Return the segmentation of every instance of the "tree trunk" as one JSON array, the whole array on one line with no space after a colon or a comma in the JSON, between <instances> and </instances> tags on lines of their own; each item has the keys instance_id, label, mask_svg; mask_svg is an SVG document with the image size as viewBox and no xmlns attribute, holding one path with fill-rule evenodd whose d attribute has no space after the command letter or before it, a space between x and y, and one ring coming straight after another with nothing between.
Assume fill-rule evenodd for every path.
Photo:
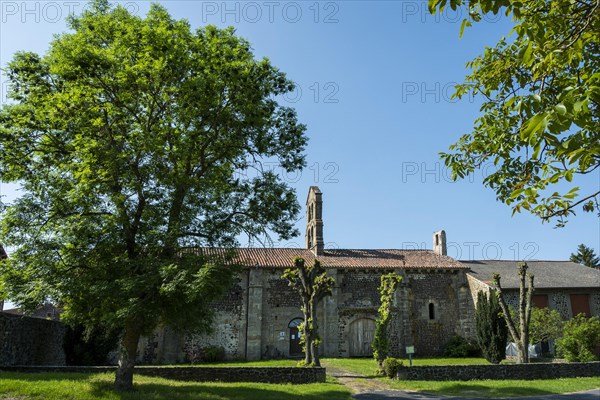
<instances>
[{"instance_id":1,"label":"tree trunk","mask_svg":"<svg viewBox=\"0 0 600 400\"><path fill-rule=\"evenodd\" d=\"M128 324L125 329L121 343L121 347L119 356L118 367L115 378L115 388L119 390L133 390L133 375L139 339L141 335L141 329L136 325L132 324Z\"/></svg>"},{"instance_id":2,"label":"tree trunk","mask_svg":"<svg viewBox=\"0 0 600 400\"><path fill-rule=\"evenodd\" d=\"M305 365L307 366L311 364L312 364L313 359L312 358L312 341L311 334L307 328L305 331L304 341L305 361Z\"/></svg>"},{"instance_id":3,"label":"tree trunk","mask_svg":"<svg viewBox=\"0 0 600 400\"><path fill-rule=\"evenodd\" d=\"M314 366L320 367L320 361L318 353L318 345L315 344L315 341L319 338L318 334L318 330L316 316L316 304L317 302L315 298L311 298L311 310L312 324L311 328L312 340L311 344L312 362Z\"/></svg>"}]
</instances>

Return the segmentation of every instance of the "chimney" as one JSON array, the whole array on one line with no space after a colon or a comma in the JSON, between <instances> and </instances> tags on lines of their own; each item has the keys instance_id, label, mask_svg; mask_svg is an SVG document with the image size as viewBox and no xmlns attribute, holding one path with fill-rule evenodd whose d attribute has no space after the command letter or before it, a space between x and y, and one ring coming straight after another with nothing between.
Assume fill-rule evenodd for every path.
<instances>
[{"instance_id":1,"label":"chimney","mask_svg":"<svg viewBox=\"0 0 600 400\"><path fill-rule=\"evenodd\" d=\"M310 186L306 204L306 219L307 223L305 240L306 242L306 248L312 251L317 256L323 255L324 253L323 227L322 214L322 193L317 186Z\"/></svg>"},{"instance_id":2,"label":"chimney","mask_svg":"<svg viewBox=\"0 0 600 400\"><path fill-rule=\"evenodd\" d=\"M442 255L447 255L447 249L446 234L444 230L436 231L433 235L433 251L435 254Z\"/></svg>"}]
</instances>

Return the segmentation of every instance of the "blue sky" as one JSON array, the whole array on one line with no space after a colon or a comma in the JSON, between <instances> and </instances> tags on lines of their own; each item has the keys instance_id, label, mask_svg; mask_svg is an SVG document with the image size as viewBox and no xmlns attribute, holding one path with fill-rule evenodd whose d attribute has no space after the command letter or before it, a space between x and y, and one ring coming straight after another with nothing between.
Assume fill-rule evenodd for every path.
<instances>
[{"instance_id":1,"label":"blue sky","mask_svg":"<svg viewBox=\"0 0 600 400\"><path fill-rule=\"evenodd\" d=\"M511 215L511 208L496 201L494 192L482 186L483 170L464 181L453 183L438 154L470 129L479 114L478 99L450 100L454 84L462 81L467 73L465 64L483 51L484 46L492 46L510 30L510 21L499 17L490 17L471 28L459 40L459 29L463 14L449 10L441 16L429 15L425 1L169 1L163 3L175 18L187 18L194 27L209 24L236 27L238 34L250 40L258 57L267 57L298 84L299 90L282 101L296 108L302 122L308 126L308 167L301 174L285 178L297 189L299 201L304 204L309 185L318 185L323 192L326 246L342 248L431 248L431 234L438 229L446 229L450 256L462 259L567 259L581 242L600 252L600 222L596 216L582 213L571 219L566 228L558 229L527 214ZM0 63L4 66L17 50L45 51L53 34L65 31L64 18L70 11L81 12L86 2L7 1L1 0ZM143 15L149 2L123 2L131 11ZM582 187L590 189L600 185L599 172L581 181ZM18 194L13 186L2 184L0 193L9 199ZM304 236L279 245L303 246ZM297 225L304 234L304 219Z\"/></svg>"}]
</instances>

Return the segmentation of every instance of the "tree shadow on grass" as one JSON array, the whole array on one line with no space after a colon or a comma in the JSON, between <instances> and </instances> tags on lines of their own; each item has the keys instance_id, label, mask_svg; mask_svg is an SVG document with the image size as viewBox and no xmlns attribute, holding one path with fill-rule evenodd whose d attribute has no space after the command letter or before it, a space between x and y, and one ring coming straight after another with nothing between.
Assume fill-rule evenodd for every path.
<instances>
[{"instance_id":1,"label":"tree shadow on grass","mask_svg":"<svg viewBox=\"0 0 600 400\"><path fill-rule=\"evenodd\" d=\"M111 383L105 382L92 382L92 390L90 394L95 398L104 399L116 395L119 400L193 400L197 399L216 400L321 400L351 400L350 394L342 385L328 384L329 388L313 393L306 393L302 390L298 390L298 393L291 393L280 385L232 383L223 384L217 383L195 383L183 384L179 382L173 385L156 383L135 383L133 391L115 391Z\"/></svg>"}]
</instances>

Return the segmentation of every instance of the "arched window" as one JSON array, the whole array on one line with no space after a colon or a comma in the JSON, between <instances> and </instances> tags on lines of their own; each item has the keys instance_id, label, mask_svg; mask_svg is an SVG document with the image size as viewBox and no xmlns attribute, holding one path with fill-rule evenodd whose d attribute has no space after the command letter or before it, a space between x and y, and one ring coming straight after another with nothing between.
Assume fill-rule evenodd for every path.
<instances>
[{"instance_id":1,"label":"arched window","mask_svg":"<svg viewBox=\"0 0 600 400\"><path fill-rule=\"evenodd\" d=\"M303 319L301 318L296 318L292 320L291 320L289 324L288 323L288 328L297 328L303 321Z\"/></svg>"},{"instance_id":2,"label":"arched window","mask_svg":"<svg viewBox=\"0 0 600 400\"><path fill-rule=\"evenodd\" d=\"M429 318L430 320L434 320L435 318L435 307L434 303L429 303Z\"/></svg>"}]
</instances>

